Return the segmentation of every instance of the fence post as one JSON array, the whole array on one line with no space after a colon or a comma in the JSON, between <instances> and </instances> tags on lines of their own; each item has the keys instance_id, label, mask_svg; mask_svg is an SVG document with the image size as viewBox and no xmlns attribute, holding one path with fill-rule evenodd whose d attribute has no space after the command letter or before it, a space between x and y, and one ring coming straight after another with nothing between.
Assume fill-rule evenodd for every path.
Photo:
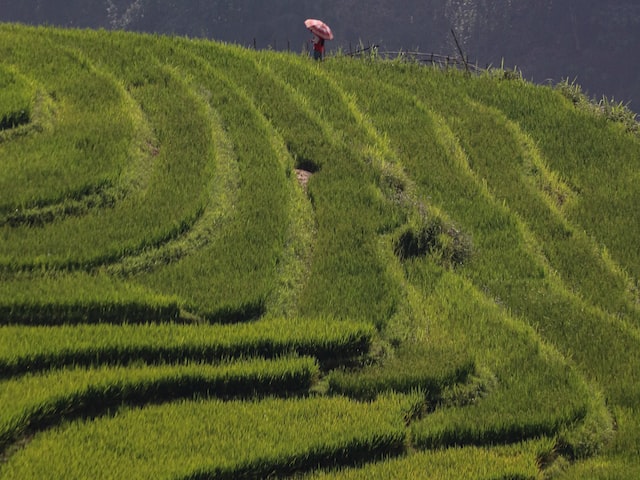
<instances>
[{"instance_id":1,"label":"fence post","mask_svg":"<svg viewBox=\"0 0 640 480\"><path fill-rule=\"evenodd\" d=\"M453 28L452 27L451 32L452 34L459 52L461 57L461 59L464 64L466 72L469 73L469 67L463 51L458 41L457 37Z\"/></svg>"}]
</instances>

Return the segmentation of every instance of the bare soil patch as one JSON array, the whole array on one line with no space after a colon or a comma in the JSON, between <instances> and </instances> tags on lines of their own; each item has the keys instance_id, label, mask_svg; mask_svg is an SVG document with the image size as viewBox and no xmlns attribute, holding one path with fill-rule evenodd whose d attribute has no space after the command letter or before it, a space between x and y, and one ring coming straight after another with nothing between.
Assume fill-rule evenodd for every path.
<instances>
[{"instance_id":1,"label":"bare soil patch","mask_svg":"<svg viewBox=\"0 0 640 480\"><path fill-rule=\"evenodd\" d=\"M312 173L312 172L302 169L295 169L297 179L301 186L306 190L309 179L311 177Z\"/></svg>"}]
</instances>

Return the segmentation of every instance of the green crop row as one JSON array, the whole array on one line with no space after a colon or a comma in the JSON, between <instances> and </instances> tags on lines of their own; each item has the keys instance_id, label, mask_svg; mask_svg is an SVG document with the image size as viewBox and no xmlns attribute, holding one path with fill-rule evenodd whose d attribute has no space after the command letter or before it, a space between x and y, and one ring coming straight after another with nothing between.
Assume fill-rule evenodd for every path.
<instances>
[{"instance_id":1,"label":"green crop row","mask_svg":"<svg viewBox=\"0 0 640 480\"><path fill-rule=\"evenodd\" d=\"M629 404L638 392L630 372L638 365L637 332L626 323L589 305L585 299L597 298L599 293L586 290L582 299L562 282L545 257L543 248L521 216L514 213L506 200L499 201L489 188L488 181L474 170L482 160L482 148L475 149L475 143L486 146L487 139L492 133L483 130L482 125L454 132L447 122L447 118L465 117L467 111L456 105L460 101L450 98L463 96L465 86L474 82L454 73L444 75L428 69L405 75L396 74L399 70L410 73L416 66L383 66L372 66L379 71L376 77L386 81L375 84L377 95L365 95L365 82L353 78L343 84L357 96L360 104L371 117L375 126L389 134L389 139L415 184L419 195L447 212L473 238L474 250L472 258L459 272L472 280L476 287L509 308L541 331L545 339L576 360L587 375L606 386L607 395ZM539 97L528 100L536 105L543 104L546 97L544 88ZM626 358L607 359L606 351L615 351ZM624 300L618 276L613 274L617 284L617 298ZM499 86L487 95L516 87ZM515 108L516 93L512 92L512 103L499 104ZM426 142L415 131L419 131L434 141ZM365 70L365 66L348 64L349 68ZM562 251L571 253L570 244L565 244ZM633 312L633 307L626 303L625 312ZM463 150L459 136L466 142ZM373 80L367 80L366 85L371 86ZM439 110L435 114L430 105Z\"/></svg>"},{"instance_id":2,"label":"green crop row","mask_svg":"<svg viewBox=\"0 0 640 480\"><path fill-rule=\"evenodd\" d=\"M127 364L137 376L136 363L220 362L232 358L309 355L324 367L343 366L325 377L328 392L376 402L360 404L363 413L379 404L381 393L420 391L421 413L414 411L402 436L377 449L342 440L329 449L305 450L292 435L279 444L270 407L254 417L241 449L233 440L214 450L236 449L256 456L222 465L182 455L175 474L179 478L246 477L307 471L318 464L377 460L379 453L400 453L399 441L417 448L445 448L349 471L344 475L409 477L418 472L451 479L454 468L472 478L537 478L539 467L561 454L573 460L602 451L607 455L566 472L632 470L632 456L638 444L637 421L640 311L637 305L637 173L638 141L601 118L576 111L559 93L522 82L444 72L401 62L364 62L342 57L320 62L273 52L257 52L213 42L115 32L78 32L0 25L0 67L14 71L37 92L31 124L37 121L39 97L50 112L50 126L0 138L0 154L13 149L34 155L33 171L65 167L60 158L39 156L55 143L97 129L101 102L109 105L111 121L129 128L113 160L69 188L54 178L56 193L37 177L25 207L15 214L13 193L1 198L0 303L0 386L25 384L22 397L45 398L34 378L71 378L105 372L100 388L125 396L108 365ZM155 460L174 448L165 443L132 447L133 457L114 454L140 442L119 419L103 418L40 434L0 472L12 478L32 474L41 466L67 446L77 457L111 451L103 469L122 461L121 476L155 476L136 455ZM177 317L178 306L212 322L234 322L265 317L254 322L233 325L157 324ZM494 446L542 435L543 453ZM316 428L313 412L302 409L286 418ZM294 166L313 172L305 190L295 186ZM109 204L92 201L96 187L117 194ZM80 102L100 84L106 89L92 107ZM50 46L58 64L27 54ZM88 86L75 92L66 76L74 71ZM100 275L45 271L57 268L100 271ZM221 405L215 415L242 415L231 401L228 413ZM364 438L366 429L352 423L351 438ZM262 455L267 437L280 453ZM84 450L76 448L95 434L101 439ZM135 432L142 423L126 412ZM450 447L487 444L487 449Z\"/></svg>"},{"instance_id":3,"label":"green crop row","mask_svg":"<svg viewBox=\"0 0 640 480\"><path fill-rule=\"evenodd\" d=\"M4 377L28 372L69 365L121 364L134 362L139 360L154 363L165 361L198 360L218 360L248 356L274 357L291 352L316 357L322 364L338 364L349 358L367 353L374 332L369 325L344 321L332 321L327 319L309 320L290 320L276 319L236 325L181 325L177 324L113 325L106 324L51 327L33 327L11 326L0 327L0 375Z\"/></svg>"},{"instance_id":4,"label":"green crop row","mask_svg":"<svg viewBox=\"0 0 640 480\"><path fill-rule=\"evenodd\" d=\"M36 135L24 135L0 144L0 152L4 166L0 176L0 212L11 212L59 202L70 196L77 196L93 186L104 184L114 184L127 161L136 130L125 101L124 93L107 73L97 68L76 52L66 48L47 36L2 29L0 33L0 62L14 68L36 85L49 100L54 112L50 127Z\"/></svg>"},{"instance_id":5,"label":"green crop row","mask_svg":"<svg viewBox=\"0 0 640 480\"><path fill-rule=\"evenodd\" d=\"M300 298L300 310L308 314L324 314L328 309L350 318L366 318L381 328L394 312L398 298L398 287L389 274L381 255L378 235L391 229L398 223L397 212L382 194L377 184L378 177L370 168L366 150L360 147L367 142L363 138L363 128L358 119L348 107L342 91L325 77L321 70L301 60L291 63L290 74L282 75L283 58L276 56L272 58L258 59L261 87L255 90L256 101L269 111L269 118L281 134L298 165L315 172L308 189L316 221L314 253L309 270L309 279L302 290Z\"/></svg>"},{"instance_id":6,"label":"green crop row","mask_svg":"<svg viewBox=\"0 0 640 480\"><path fill-rule=\"evenodd\" d=\"M549 453L554 446L549 441L541 440L504 447L483 448L471 447L444 449L422 452L371 464L358 468L345 468L311 474L303 478L311 480L328 480L332 479L351 480L405 480L411 478L425 478L443 480L458 480L462 479L489 480L503 479L536 480L540 478L539 462L541 457Z\"/></svg>"},{"instance_id":7,"label":"green crop row","mask_svg":"<svg viewBox=\"0 0 640 480\"><path fill-rule=\"evenodd\" d=\"M508 120L502 111L468 100L465 96L454 94L456 83L439 81L433 86L426 82L405 82L412 92L445 117L451 119L448 123L468 158L470 168L477 177L482 179L497 202L506 202L510 209L524 221L539 245L546 260L571 291L578 292L592 303L616 315L625 315L637 319L636 323L640 324L640 313L629 293L627 278L619 271L611 268L609 263L602 256L598 246L583 232L567 219L562 212L573 208L571 202L560 193L555 198L547 199L549 186L538 187L532 180L532 172L538 172L545 162L540 152L534 144L514 122ZM583 202L578 195L578 204Z\"/></svg>"},{"instance_id":8,"label":"green crop row","mask_svg":"<svg viewBox=\"0 0 640 480\"><path fill-rule=\"evenodd\" d=\"M476 370L475 360L469 357L471 353L459 351L453 348L447 349L440 345L426 347L422 346L404 347L392 358L356 371L342 370L334 370L328 374L329 392L346 395L353 398L366 399L373 399L380 393L391 391L407 393L418 390L426 394L428 400L435 402L446 388L456 384L466 382Z\"/></svg>"},{"instance_id":9,"label":"green crop row","mask_svg":"<svg viewBox=\"0 0 640 480\"><path fill-rule=\"evenodd\" d=\"M291 223L289 213L293 184L285 173L290 160L278 141L278 136L243 90L231 79L224 68L216 68L216 56L204 49L211 59L202 52L203 45L175 41L172 45L174 55L164 58L180 71L189 73L194 89L201 91L210 108L216 112L217 121L232 150L218 152L217 169L225 169L224 161L234 165L236 177L232 187L223 185L219 188L234 188L227 193L232 202L225 215L223 230L212 231L206 245L177 262L139 277L139 281L160 291L178 292L195 312L213 321L235 321L255 318L264 313L266 303L274 291L279 266L286 260L281 257ZM225 57L230 58L236 56L232 49Z\"/></svg>"},{"instance_id":10,"label":"green crop row","mask_svg":"<svg viewBox=\"0 0 640 480\"><path fill-rule=\"evenodd\" d=\"M517 399L515 395L509 395L509 399L481 402L478 407L468 407L461 409L450 409L446 411L439 411L428 416L412 425L412 437L415 447L423 449L435 449L455 446L507 444L528 439L544 437L553 437L559 434L565 429L584 421L587 412L584 406L564 405L553 409L548 405L537 405L537 410L526 410L527 405L533 403L529 398L522 405L509 404Z\"/></svg>"},{"instance_id":11,"label":"green crop row","mask_svg":"<svg viewBox=\"0 0 640 480\"><path fill-rule=\"evenodd\" d=\"M29 122L7 130L0 130L0 144L10 142L34 134L42 134L53 129L54 112L53 101L41 87L37 87L31 105ZM5 224L6 221L0 222Z\"/></svg>"},{"instance_id":12,"label":"green crop row","mask_svg":"<svg viewBox=\"0 0 640 480\"><path fill-rule=\"evenodd\" d=\"M640 477L640 468L635 458L621 457L596 458L588 460L584 462L570 466L566 465L555 478L562 480L581 480L585 479L596 480L605 480L634 479Z\"/></svg>"},{"instance_id":13,"label":"green crop row","mask_svg":"<svg viewBox=\"0 0 640 480\"><path fill-rule=\"evenodd\" d=\"M511 317L474 288L472 284L452 272L445 272L432 262L425 259L407 262L405 266L409 281L419 290L421 297L416 306L423 315L414 325L415 331L406 332L407 339L424 332L424 348L428 350L444 344L444 339L455 338L457 348L476 359L479 377L467 385L454 385L443 392L433 405L435 410L413 425L416 444L432 447L479 443L511 442L523 436L554 436L567 431L575 432L567 437L566 450L581 454L601 447L611 437L612 421L603 400L558 353L518 319ZM398 366L398 377L411 376L413 363Z\"/></svg>"},{"instance_id":14,"label":"green crop row","mask_svg":"<svg viewBox=\"0 0 640 480\"><path fill-rule=\"evenodd\" d=\"M373 76L369 66L346 62L327 63L334 73L348 71L349 75L334 75L345 89L355 96L357 104L378 130L386 135L392 152L402 164L413 182L418 200L447 212L473 240L473 251L470 258L456 268L456 272L479 271L500 272L503 286L512 285L517 277L540 279L545 266L539 263L538 250L524 252L533 245L530 239L517 240L523 229L518 217L512 216L506 202L499 203L488 189L486 180L476 172L471 142L491 139L493 133L475 127L453 131L446 121L468 113L454 108L462 92L446 89L447 76L416 68L412 75L399 75L395 68L387 64L370 67L378 71ZM602 405L593 409L587 406L592 395L577 375L539 351L541 339L519 332L520 328L509 319L471 301L473 288L468 285L464 294L442 277L442 272L432 266L422 270L432 260L418 256L403 262L407 279L424 299L415 306L430 321L418 320L418 326L425 322L425 343L437 346L440 336L451 337L474 353L477 363L494 371L495 383L488 392L481 390L466 398L467 392L454 393L452 405L462 404L453 408L443 408L415 425L417 444L428 445L426 438L436 439L429 445L438 446L469 442L510 442L527 436L554 435L564 429L572 429L602 414ZM429 437L425 425L438 418L456 425L450 431L455 438L444 439L444 435ZM587 451L605 441L611 429L610 419L594 427L594 444L583 446ZM493 421L486 414L487 424L475 423L484 411L501 411L501 416ZM506 322L501 327L481 319L488 314ZM412 375L409 367L399 369L398 378ZM556 408L558 395L566 400L563 408ZM477 289L491 295L485 284L478 282ZM513 345L522 341L520 353L513 350ZM469 138L470 145L461 145L460 138ZM496 259L509 266L496 268ZM439 112L433 112L432 104L441 107ZM476 308L469 310L465 303L475 304ZM439 282L448 284L441 291ZM589 441L582 437L577 443ZM353 75L353 71L360 71L361 75Z\"/></svg>"},{"instance_id":15,"label":"green crop row","mask_svg":"<svg viewBox=\"0 0 640 480\"><path fill-rule=\"evenodd\" d=\"M125 411L113 418L103 418L88 422L76 422L38 436L30 443L29 448L16 453L0 471L0 478L63 478L67 480L78 478L142 479L155 478L223 479L262 478L272 475L285 475L318 467L354 463L362 460L403 452L406 433L405 418L419 398L390 396L371 403L354 402L345 398L269 399L249 402L189 401Z\"/></svg>"},{"instance_id":16,"label":"green crop row","mask_svg":"<svg viewBox=\"0 0 640 480\"><path fill-rule=\"evenodd\" d=\"M0 324L48 325L88 323L140 323L175 320L179 315L180 311L177 304L159 305L151 305L145 302L136 301L114 302L103 300L92 302L80 302L74 303L65 300L61 302L41 304L31 302L22 304L0 305Z\"/></svg>"},{"instance_id":17,"label":"green crop row","mask_svg":"<svg viewBox=\"0 0 640 480\"><path fill-rule=\"evenodd\" d=\"M613 424L602 394L595 389L550 345L519 319L510 316L473 287L472 283L448 271L438 274L438 270L422 260L408 265L409 281L422 291L423 298L420 304L424 310L424 318L418 322L417 328L427 330L436 339L443 335L454 338L459 348L466 348L480 366L481 384L475 390L445 392L444 401L436 410L415 425L418 436L433 440L432 444L492 441L513 441L519 434L540 435L556 435L566 430L574 432L566 437L566 449L576 456L595 451L609 440L612 433Z\"/></svg>"},{"instance_id":18,"label":"green crop row","mask_svg":"<svg viewBox=\"0 0 640 480\"><path fill-rule=\"evenodd\" d=\"M203 191L210 182L209 166L212 155L211 129L203 103L170 68L160 65L151 57L142 62L136 60L136 45L115 49L100 41L99 32L95 42L80 41L71 34L58 34L55 39L36 29L29 39L55 42L59 47L75 53L68 60L67 71L82 70L83 61L92 72L92 64L100 65L100 71L109 73L93 76L106 82L104 90L110 91L129 118L128 123L119 117L110 118L120 128L127 127L128 135L119 135L119 142L107 142L109 159L118 158L117 145L123 145L120 156L132 162L122 174L124 184L130 186L124 198L117 202L114 208L91 212L81 217L70 217L38 229L21 226L5 230L5 241L0 252L4 264L13 267L32 268L36 266L90 266L113 261L146 248L152 248L185 232L201 214L207 196ZM104 126L103 112L89 112L91 119L82 120L82 115L72 115L73 121L82 121L89 128L98 122L102 133ZM66 103L76 106L80 99L72 97ZM57 149L50 157L61 160ZM76 132L78 128L68 127L63 131ZM127 67L122 72L115 69L115 65ZM69 238L74 240L74 249L69 248ZM46 78L50 73L45 68L41 75ZM41 68L49 62L40 62Z\"/></svg>"},{"instance_id":19,"label":"green crop row","mask_svg":"<svg viewBox=\"0 0 640 480\"><path fill-rule=\"evenodd\" d=\"M90 323L140 323L176 320L180 313L180 307L176 299L151 292L145 288L113 279L105 275L91 275L80 272L42 276L25 275L3 280L3 287L0 293L0 325L16 324L33 325L48 325Z\"/></svg>"},{"instance_id":20,"label":"green crop row","mask_svg":"<svg viewBox=\"0 0 640 480\"><path fill-rule=\"evenodd\" d=\"M0 131L14 128L27 123L31 120L33 104L35 97L35 90L27 81L5 66L0 65Z\"/></svg>"},{"instance_id":21,"label":"green crop row","mask_svg":"<svg viewBox=\"0 0 640 480\"><path fill-rule=\"evenodd\" d=\"M640 158L640 144L635 136L626 132L620 125L609 121L603 116L595 116L577 109L558 92L550 88L542 88L523 82L495 84L488 79L481 78L467 87L470 94L478 100L501 110L534 140L549 166L558 172L577 195L577 199L565 212L568 218L583 229L600 245L605 245L613 258L635 279L640 277L640 252L637 246L637 239L640 234L639 211L634 207L640 200L637 185L638 158ZM524 101L528 106L526 110L521 107Z\"/></svg>"},{"instance_id":22,"label":"green crop row","mask_svg":"<svg viewBox=\"0 0 640 480\"><path fill-rule=\"evenodd\" d=\"M255 360L218 365L190 364L156 366L104 367L92 369L73 368L28 375L17 379L0 382L0 402L3 406L0 416L0 451L25 433L39 430L69 419L85 415L95 416L124 404L136 405L196 396L226 398L249 398L259 395L284 395L307 391L319 370L314 359L290 357L273 360Z\"/></svg>"}]
</instances>

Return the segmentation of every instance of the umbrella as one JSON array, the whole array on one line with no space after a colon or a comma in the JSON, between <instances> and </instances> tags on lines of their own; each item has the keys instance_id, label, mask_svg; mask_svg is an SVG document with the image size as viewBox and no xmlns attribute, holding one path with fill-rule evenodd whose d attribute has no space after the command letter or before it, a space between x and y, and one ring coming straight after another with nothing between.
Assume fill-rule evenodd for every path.
<instances>
[{"instance_id":1,"label":"umbrella","mask_svg":"<svg viewBox=\"0 0 640 480\"><path fill-rule=\"evenodd\" d=\"M328 40L332 40L334 37L330 27L320 20L314 19L307 19L305 22L305 26L313 33L319 37Z\"/></svg>"}]
</instances>

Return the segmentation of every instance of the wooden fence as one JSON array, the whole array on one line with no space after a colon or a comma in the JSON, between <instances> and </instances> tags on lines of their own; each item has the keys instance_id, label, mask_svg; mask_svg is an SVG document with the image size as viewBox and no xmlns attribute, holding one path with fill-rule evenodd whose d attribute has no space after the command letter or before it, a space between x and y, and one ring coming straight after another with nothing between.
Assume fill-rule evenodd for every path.
<instances>
[{"instance_id":1,"label":"wooden fence","mask_svg":"<svg viewBox=\"0 0 640 480\"><path fill-rule=\"evenodd\" d=\"M468 71L479 71L483 69L476 64L469 62L468 58L464 57L421 52L417 51L401 51L379 50L378 45L371 45L366 47L360 47L355 50L348 52L347 55L353 57L391 59L399 59L437 66L444 68L463 68Z\"/></svg>"},{"instance_id":2,"label":"wooden fence","mask_svg":"<svg viewBox=\"0 0 640 480\"><path fill-rule=\"evenodd\" d=\"M404 51L380 50L378 45L373 44L363 45L362 43L354 49L350 42L348 52L342 51L341 54L352 57L387 59L397 59L416 62L428 65L438 66L444 69L449 68L459 68L464 69L469 72L477 72L486 70L486 68L479 67L477 63L471 63L460 47L454 32L452 30L460 55L445 55L433 53L427 53L416 51ZM279 44L274 39L272 44L268 44L268 49L278 50L278 47L283 48L286 44L286 51L291 52L291 42L288 40ZM302 45L302 55L308 55L312 49L308 41ZM257 50L259 48L256 40L254 37L252 47Z\"/></svg>"}]
</instances>

